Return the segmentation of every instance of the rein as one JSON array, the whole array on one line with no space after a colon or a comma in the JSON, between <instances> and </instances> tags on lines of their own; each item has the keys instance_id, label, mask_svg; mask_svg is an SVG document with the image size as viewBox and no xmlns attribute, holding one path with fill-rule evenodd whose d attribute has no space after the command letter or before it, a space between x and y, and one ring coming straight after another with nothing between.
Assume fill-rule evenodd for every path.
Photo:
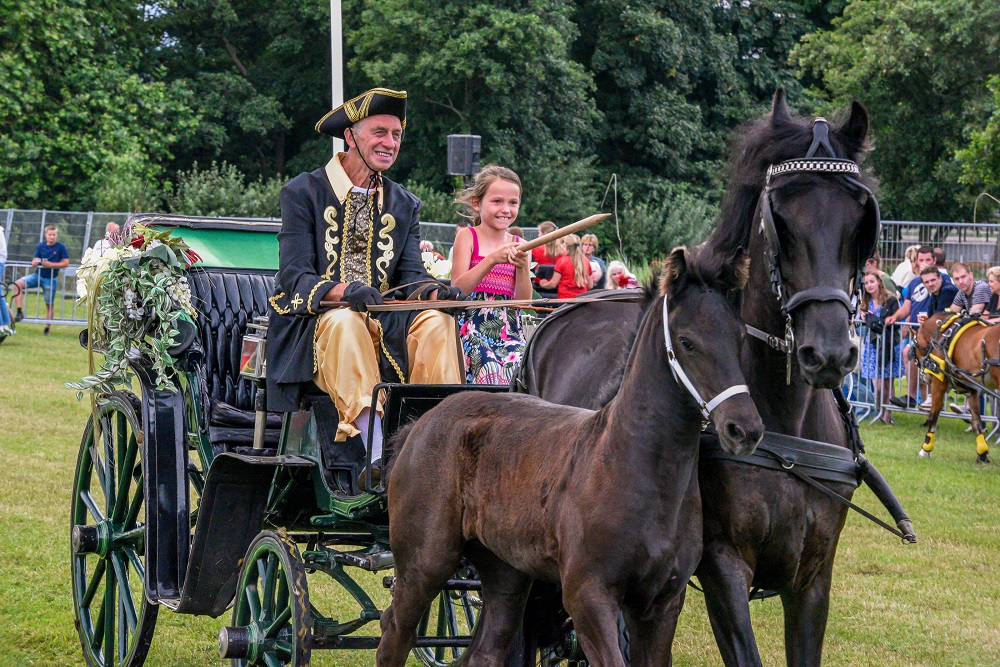
<instances>
[{"instance_id":1,"label":"rein","mask_svg":"<svg viewBox=\"0 0 1000 667\"><path fill-rule=\"evenodd\" d=\"M859 180L861 173L858 164L852 160L838 157L829 140L829 128L827 120L818 116L813 122L813 141L804 158L785 161L768 167L765 183L760 199L761 218L759 232L766 237L765 253L768 260L771 289L779 302L781 312L785 319L784 339L748 325L747 332L773 349L786 355L786 383L791 384L792 358L796 347L792 325L792 312L809 303L834 301L842 304L853 317L854 309L849 292L829 286L814 286L788 296L780 266L780 241L775 227L771 204L772 178L791 174L808 173L830 174L844 177L848 184L862 193L866 216L862 224L870 218L874 221L874 233L869 235L863 248L859 242L855 266L856 270L851 287L852 292L859 283L864 260L874 252L880 234L881 224L878 203L872 190ZM821 147L829 157L815 157Z\"/></svg>"},{"instance_id":2,"label":"rein","mask_svg":"<svg viewBox=\"0 0 1000 667\"><path fill-rule=\"evenodd\" d=\"M744 384L735 385L726 389L706 403L699 392L683 369L675 353L670 336L668 318L668 298L665 294L663 298L663 320L665 343L669 364L675 380L684 386L698 405L701 411L704 420L709 420L713 410L729 398L744 393L749 394L749 387Z\"/></svg>"}]
</instances>

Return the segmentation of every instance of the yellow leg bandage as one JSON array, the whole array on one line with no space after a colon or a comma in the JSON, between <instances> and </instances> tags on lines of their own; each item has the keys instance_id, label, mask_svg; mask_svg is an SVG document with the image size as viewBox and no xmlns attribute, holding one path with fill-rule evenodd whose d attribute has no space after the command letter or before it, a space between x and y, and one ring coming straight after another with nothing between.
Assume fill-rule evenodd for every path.
<instances>
[{"instance_id":1,"label":"yellow leg bandage","mask_svg":"<svg viewBox=\"0 0 1000 667\"><path fill-rule=\"evenodd\" d=\"M929 452L933 450L934 446L935 433L929 431L925 436L925 440L922 446L922 450Z\"/></svg>"},{"instance_id":2,"label":"yellow leg bandage","mask_svg":"<svg viewBox=\"0 0 1000 667\"><path fill-rule=\"evenodd\" d=\"M988 452L989 448L986 442L984 434L978 434L976 438L977 448L977 454L981 455Z\"/></svg>"}]
</instances>

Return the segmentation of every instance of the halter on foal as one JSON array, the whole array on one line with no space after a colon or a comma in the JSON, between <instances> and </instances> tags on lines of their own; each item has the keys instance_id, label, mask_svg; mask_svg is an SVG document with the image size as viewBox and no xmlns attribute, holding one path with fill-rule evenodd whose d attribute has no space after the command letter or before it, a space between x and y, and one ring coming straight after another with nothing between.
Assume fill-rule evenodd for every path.
<instances>
[{"instance_id":1,"label":"halter on foal","mask_svg":"<svg viewBox=\"0 0 1000 667\"><path fill-rule=\"evenodd\" d=\"M1000 326L988 326L977 317L966 317L952 313L942 313L924 320L918 331L914 348L920 368L930 377L932 399L925 440L919 453L922 457L929 457L933 449L939 415L943 407L945 396L950 386L969 396L966 403L969 408L977 445L977 463L988 464L990 460L980 412L980 397L983 392L1000 399L997 389L1000 384Z\"/></svg>"},{"instance_id":2,"label":"halter on foal","mask_svg":"<svg viewBox=\"0 0 1000 667\"><path fill-rule=\"evenodd\" d=\"M383 614L378 666L403 666L421 614L465 556L478 570L483 586L484 610L466 661L475 664L502 664L509 642L519 626L532 579L562 583L564 606L571 616L590 664L625 667L618 643L618 610L623 611L632 638L631 665L667 665L674 629L670 608L680 606L681 594L701 554L701 505L697 471L699 436L703 419L712 419L728 451L745 454L754 450L763 426L745 387L739 364L740 325L724 294L741 286L746 264L697 248L690 252L680 247L670 255L660 296L645 313L617 398L597 412L551 404L527 395L465 393L445 400L414 424L392 466L388 490L390 540L397 568L392 606Z\"/></svg>"}]
</instances>

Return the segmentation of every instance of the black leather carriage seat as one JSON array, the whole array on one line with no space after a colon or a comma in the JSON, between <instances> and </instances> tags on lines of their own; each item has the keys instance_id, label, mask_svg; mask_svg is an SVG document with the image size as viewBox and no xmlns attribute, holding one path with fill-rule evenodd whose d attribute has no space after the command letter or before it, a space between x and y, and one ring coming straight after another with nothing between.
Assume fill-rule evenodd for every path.
<instances>
[{"instance_id":1,"label":"black leather carriage seat","mask_svg":"<svg viewBox=\"0 0 1000 667\"><path fill-rule=\"evenodd\" d=\"M242 341L247 325L256 316L267 315L267 297L272 293L274 274L269 271L260 271L194 268L188 273L193 303L197 311L200 340L204 350L205 391L208 399L208 424L210 440L217 449L252 445L255 415L254 408L255 387L252 382L239 375ZM269 446L277 446L281 427L281 413L268 413L265 443Z\"/></svg>"}]
</instances>

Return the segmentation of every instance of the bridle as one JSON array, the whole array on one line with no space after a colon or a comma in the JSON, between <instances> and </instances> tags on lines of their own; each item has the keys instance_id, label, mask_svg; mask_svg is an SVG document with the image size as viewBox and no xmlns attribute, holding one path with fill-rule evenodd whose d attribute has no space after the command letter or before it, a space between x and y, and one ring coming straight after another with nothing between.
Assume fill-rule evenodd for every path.
<instances>
[{"instance_id":1,"label":"bridle","mask_svg":"<svg viewBox=\"0 0 1000 667\"><path fill-rule=\"evenodd\" d=\"M771 178L798 173L816 173L842 176L851 188L860 191L865 212L859 232L867 235L858 239L855 261L856 272L851 282L851 293L859 286L864 262L876 250L881 228L880 213L878 203L872 190L860 180L860 167L853 160L837 157L829 139L829 125L825 118L817 117L813 123L813 141L804 158L790 160L770 165L767 171L765 184L760 199L761 220L759 231L766 238L765 253L768 260L771 290L780 303L781 312L786 319L783 339L746 324L747 332L785 355L787 369L786 382L791 383L792 356L795 350L795 341L791 314L797 309L810 303L831 301L841 303L853 317L854 308L850 294L843 290L828 286L814 286L788 296L780 266L780 241L775 226L771 202ZM821 147L829 157L816 157Z\"/></svg>"},{"instance_id":2,"label":"bridle","mask_svg":"<svg viewBox=\"0 0 1000 667\"><path fill-rule=\"evenodd\" d=\"M708 421L713 410L726 400L736 395L743 393L749 394L749 387L744 384L735 385L726 389L707 402L703 398L683 369L674 350L670 336L668 318L668 296L664 295L663 300L663 321L665 341L669 364L675 380L684 386L698 405L704 420Z\"/></svg>"}]
</instances>

